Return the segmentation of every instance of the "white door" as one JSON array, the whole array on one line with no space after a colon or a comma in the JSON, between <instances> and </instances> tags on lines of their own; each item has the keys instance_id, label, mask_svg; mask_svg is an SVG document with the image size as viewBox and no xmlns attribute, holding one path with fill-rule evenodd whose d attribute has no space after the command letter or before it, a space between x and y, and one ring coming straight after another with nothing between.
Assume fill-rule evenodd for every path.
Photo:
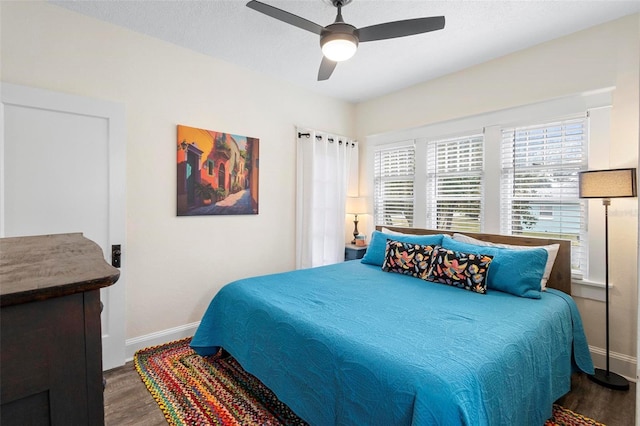
<instances>
[{"instance_id":1,"label":"white door","mask_svg":"<svg viewBox=\"0 0 640 426\"><path fill-rule=\"evenodd\" d=\"M73 232L81 232L102 247L106 261L111 262L112 245L120 244L122 248L121 274L117 283L100 291L103 304L102 321L103 369L108 369L123 365L125 360L125 254L125 140L124 107L120 104L3 83L1 88L3 128L0 148L0 236L6 237Z\"/></svg>"}]
</instances>

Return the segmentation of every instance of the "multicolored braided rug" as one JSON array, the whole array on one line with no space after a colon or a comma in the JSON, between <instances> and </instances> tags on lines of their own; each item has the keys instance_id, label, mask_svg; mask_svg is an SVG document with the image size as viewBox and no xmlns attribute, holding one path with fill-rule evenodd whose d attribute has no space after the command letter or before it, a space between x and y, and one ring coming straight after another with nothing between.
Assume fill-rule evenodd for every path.
<instances>
[{"instance_id":1,"label":"multicolored braided rug","mask_svg":"<svg viewBox=\"0 0 640 426\"><path fill-rule=\"evenodd\" d=\"M158 404L170 425L307 425L255 377L244 371L234 358L222 351L212 357L200 357L189 346L190 338L140 350L134 356L135 367L149 391ZM553 405L553 418L547 421L544 426L605 426L600 423L557 405Z\"/></svg>"},{"instance_id":2,"label":"multicolored braided rug","mask_svg":"<svg viewBox=\"0 0 640 426\"><path fill-rule=\"evenodd\" d=\"M558 405L554 403L553 408L552 418L547 421L544 426L605 426L605 425L585 416L579 414Z\"/></svg>"},{"instance_id":3,"label":"multicolored braided rug","mask_svg":"<svg viewBox=\"0 0 640 426\"><path fill-rule=\"evenodd\" d=\"M160 407L169 425L307 425L256 378L243 370L234 358L222 352L209 357L200 357L189 347L190 337L163 345L140 350L134 356L134 364L147 388Z\"/></svg>"}]
</instances>

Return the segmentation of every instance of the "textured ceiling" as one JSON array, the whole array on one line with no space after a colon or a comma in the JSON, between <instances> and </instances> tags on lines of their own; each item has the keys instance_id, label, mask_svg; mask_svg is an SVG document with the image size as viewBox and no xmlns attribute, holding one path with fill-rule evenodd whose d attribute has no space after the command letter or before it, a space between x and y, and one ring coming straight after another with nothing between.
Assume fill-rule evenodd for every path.
<instances>
[{"instance_id":1,"label":"textured ceiling","mask_svg":"<svg viewBox=\"0 0 640 426\"><path fill-rule=\"evenodd\" d=\"M556 38L627 15L640 12L640 1L483 1L461 0L436 1L388 0L356 0L342 9L345 21L359 28L384 22L428 16L445 15L446 27L440 31L390 40L361 43L353 59L339 64L329 81L316 82L321 56L318 36L276 20L246 7L246 0L170 1L140 0L130 1L49 1L54 4L230 62L278 78L323 94L353 102L359 102L379 96ZM324 26L334 22L336 10L328 0L260 0Z\"/></svg>"}]
</instances>

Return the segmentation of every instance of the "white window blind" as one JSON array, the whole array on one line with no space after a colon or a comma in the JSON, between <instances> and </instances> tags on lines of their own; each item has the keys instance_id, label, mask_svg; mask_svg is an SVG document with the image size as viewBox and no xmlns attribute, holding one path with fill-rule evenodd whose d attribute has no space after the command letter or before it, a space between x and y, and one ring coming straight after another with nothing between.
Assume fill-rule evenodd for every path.
<instances>
[{"instance_id":1,"label":"white window blind","mask_svg":"<svg viewBox=\"0 0 640 426\"><path fill-rule=\"evenodd\" d=\"M413 226L414 214L414 184L415 162L415 150L413 142L389 147L378 148L375 152L374 167L374 208L375 224L380 225L409 227Z\"/></svg>"},{"instance_id":2,"label":"white window blind","mask_svg":"<svg viewBox=\"0 0 640 426\"><path fill-rule=\"evenodd\" d=\"M427 197L427 226L437 229L455 231L480 232L482 227L483 169L483 147L484 143L482 134L474 135L427 142Z\"/></svg>"},{"instance_id":3,"label":"white window blind","mask_svg":"<svg viewBox=\"0 0 640 426\"><path fill-rule=\"evenodd\" d=\"M578 185L578 172L587 169L587 118L583 117L525 127L502 129L501 212L501 232L507 234L569 239L572 243L572 268L577 275L586 273L587 243L584 205L579 198Z\"/></svg>"}]
</instances>

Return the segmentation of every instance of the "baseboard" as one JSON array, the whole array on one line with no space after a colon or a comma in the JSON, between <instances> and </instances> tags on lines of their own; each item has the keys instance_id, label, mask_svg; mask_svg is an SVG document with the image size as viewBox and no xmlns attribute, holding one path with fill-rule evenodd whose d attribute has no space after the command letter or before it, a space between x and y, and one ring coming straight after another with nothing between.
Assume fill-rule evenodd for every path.
<instances>
[{"instance_id":1,"label":"baseboard","mask_svg":"<svg viewBox=\"0 0 640 426\"><path fill-rule=\"evenodd\" d=\"M160 345L169 342L193 336L201 321L199 321L156 332L126 340L125 356L127 362L132 360L136 351L145 348Z\"/></svg>"},{"instance_id":2,"label":"baseboard","mask_svg":"<svg viewBox=\"0 0 640 426\"><path fill-rule=\"evenodd\" d=\"M627 355L611 351L610 352L609 360L610 362L610 371L614 372L628 379L629 381L636 382L637 367L637 358ZM589 347L594 365L599 368L606 368L606 350L601 348L589 345Z\"/></svg>"}]
</instances>

